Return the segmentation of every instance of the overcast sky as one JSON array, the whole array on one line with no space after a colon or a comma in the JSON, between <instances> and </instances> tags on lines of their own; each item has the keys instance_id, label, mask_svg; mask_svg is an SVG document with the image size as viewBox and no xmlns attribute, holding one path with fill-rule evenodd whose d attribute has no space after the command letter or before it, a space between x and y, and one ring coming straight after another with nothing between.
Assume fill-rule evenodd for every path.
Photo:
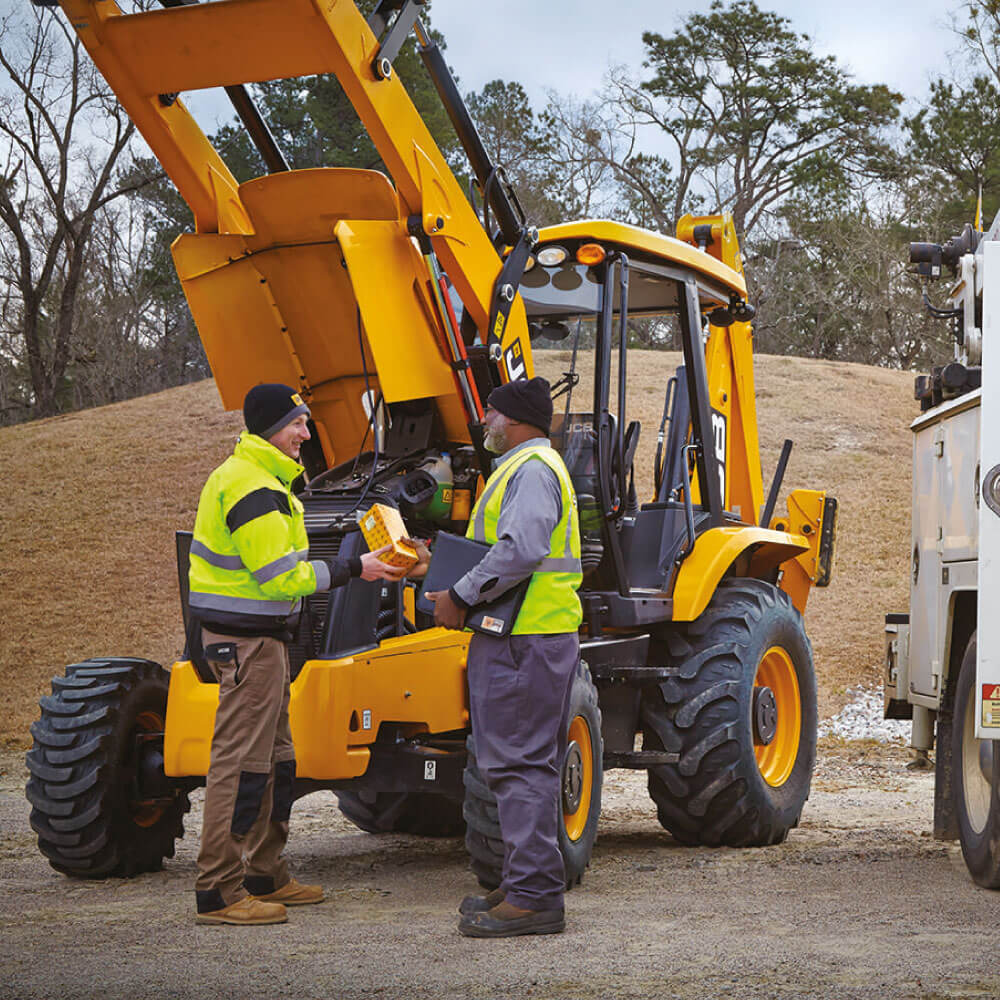
<instances>
[{"instance_id":1,"label":"overcast sky","mask_svg":"<svg viewBox=\"0 0 1000 1000\"><path fill-rule=\"evenodd\" d=\"M643 57L642 32L649 29L668 36L691 10L709 8L708 0L488 0L433 0L433 23L446 37L448 62L459 76L462 93L477 90L492 79L516 80L525 87L537 111L544 105L547 89L584 98L597 88L609 67L625 63L640 72ZM863 83L886 83L910 99L923 99L930 79L950 75L952 67L967 60L950 25L953 13L960 9L961 0L889 0L880 4L875 0L757 0L758 6L789 18L795 31L811 36L819 53L833 55ZM220 121L233 117L231 109L220 91L213 94L185 94L185 100L207 132L214 131Z\"/></svg>"},{"instance_id":2,"label":"overcast sky","mask_svg":"<svg viewBox=\"0 0 1000 1000\"><path fill-rule=\"evenodd\" d=\"M460 76L463 91L477 89L495 77L521 81L537 106L548 88L584 96L592 90L610 64L624 63L639 68L643 57L642 32L649 29L665 35L672 33L688 12L709 7L707 0L610 0L506 0L492 3L481 0L433 0L433 23L447 39L449 62ZM949 27L951 12L958 9L958 1L910 0L757 0L760 7L789 17L796 32L810 34L820 52L832 54L855 74L859 82L889 84L909 97L920 97L926 92L928 78L949 73L948 52L955 53L957 39Z\"/></svg>"}]
</instances>

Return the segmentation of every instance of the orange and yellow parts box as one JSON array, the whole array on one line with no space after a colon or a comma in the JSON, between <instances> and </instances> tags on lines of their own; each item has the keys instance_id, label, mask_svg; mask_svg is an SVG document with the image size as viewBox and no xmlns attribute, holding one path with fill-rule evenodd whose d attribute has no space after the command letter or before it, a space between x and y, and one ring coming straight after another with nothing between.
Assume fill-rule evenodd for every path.
<instances>
[{"instance_id":1,"label":"orange and yellow parts box","mask_svg":"<svg viewBox=\"0 0 1000 1000\"><path fill-rule=\"evenodd\" d=\"M386 564L408 570L418 562L416 550L400 540L409 535L399 511L383 504L375 503L367 512L360 516L359 521L361 530L370 550L374 552L389 544L393 548L379 557Z\"/></svg>"}]
</instances>

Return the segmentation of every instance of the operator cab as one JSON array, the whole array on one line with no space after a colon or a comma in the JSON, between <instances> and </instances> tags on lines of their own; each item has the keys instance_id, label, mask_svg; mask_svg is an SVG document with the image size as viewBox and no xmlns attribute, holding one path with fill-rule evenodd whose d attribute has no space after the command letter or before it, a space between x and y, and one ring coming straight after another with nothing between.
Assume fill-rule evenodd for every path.
<instances>
[{"instance_id":1,"label":"operator cab","mask_svg":"<svg viewBox=\"0 0 1000 1000\"><path fill-rule=\"evenodd\" d=\"M698 473L712 468L713 482L725 482L725 453L714 456L716 464L696 462L692 442L691 384L707 402L703 342L708 333L708 315L718 318L732 305L733 285L693 267L735 274L727 267L681 241L618 224L599 222L545 230L519 286L535 346L559 344L571 351L571 367L555 385L552 442L567 463L579 499L584 569L590 588L628 593L642 591L664 594L670 590L671 575L700 532L712 524L711 498L715 496L721 515L724 491L710 489ZM662 408L653 483L639 483L649 501L639 504L633 463L641 430L639 420L628 419L629 347L636 344L679 345L695 359L695 373L682 364L668 384ZM594 351L594 385L582 384L575 367L580 350Z\"/></svg>"}]
</instances>

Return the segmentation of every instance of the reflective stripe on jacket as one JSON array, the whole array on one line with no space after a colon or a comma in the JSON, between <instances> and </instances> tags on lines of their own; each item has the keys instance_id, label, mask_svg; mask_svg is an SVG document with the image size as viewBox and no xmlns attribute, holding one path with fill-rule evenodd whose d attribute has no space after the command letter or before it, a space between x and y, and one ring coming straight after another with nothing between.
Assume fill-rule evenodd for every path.
<instances>
[{"instance_id":1,"label":"reflective stripe on jacket","mask_svg":"<svg viewBox=\"0 0 1000 1000\"><path fill-rule=\"evenodd\" d=\"M291 490L291 485L304 468L263 438L243 431L232 455L210 475L201 493L192 541L189 577L191 610L203 621L244 630L275 631L294 624L299 610L300 598L330 587L330 569L326 561L308 561L308 544L302 504Z\"/></svg>"},{"instance_id":2,"label":"reflective stripe on jacket","mask_svg":"<svg viewBox=\"0 0 1000 1000\"><path fill-rule=\"evenodd\" d=\"M512 634L554 634L577 631L582 621L582 610L577 590L582 581L580 538L576 496L567 470L557 451L545 445L520 448L494 470L472 512L467 531L467 538L493 545L498 541L497 526L506 488L515 471L526 461L541 460L556 474L560 485L562 513L552 533L548 554L540 563L532 575L522 607L512 630Z\"/></svg>"}]
</instances>

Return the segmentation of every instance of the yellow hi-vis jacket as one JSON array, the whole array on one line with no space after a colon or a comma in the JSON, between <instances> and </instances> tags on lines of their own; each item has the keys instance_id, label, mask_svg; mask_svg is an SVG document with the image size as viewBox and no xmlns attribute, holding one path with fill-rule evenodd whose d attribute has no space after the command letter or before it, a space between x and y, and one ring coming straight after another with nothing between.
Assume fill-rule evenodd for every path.
<instances>
[{"instance_id":1,"label":"yellow hi-vis jacket","mask_svg":"<svg viewBox=\"0 0 1000 1000\"><path fill-rule=\"evenodd\" d=\"M260 436L243 432L231 456L211 473L201 493L190 553L190 609L202 622L225 634L227 630L242 634L277 634L297 624L301 597L331 587L331 569L327 561L308 561L308 543L302 503L291 491L291 483L303 472L303 467Z\"/></svg>"},{"instance_id":2,"label":"yellow hi-vis jacket","mask_svg":"<svg viewBox=\"0 0 1000 1000\"><path fill-rule=\"evenodd\" d=\"M526 461L541 460L556 474L560 485L562 513L552 533L548 554L533 573L521 608L511 634L551 634L575 632L582 622L582 608L577 592L582 580L580 533L576 497L569 474L558 452L546 445L519 448L509 459L501 462L491 475L471 514L466 536L471 539L493 545L498 541L497 527L506 487L515 471Z\"/></svg>"}]
</instances>

